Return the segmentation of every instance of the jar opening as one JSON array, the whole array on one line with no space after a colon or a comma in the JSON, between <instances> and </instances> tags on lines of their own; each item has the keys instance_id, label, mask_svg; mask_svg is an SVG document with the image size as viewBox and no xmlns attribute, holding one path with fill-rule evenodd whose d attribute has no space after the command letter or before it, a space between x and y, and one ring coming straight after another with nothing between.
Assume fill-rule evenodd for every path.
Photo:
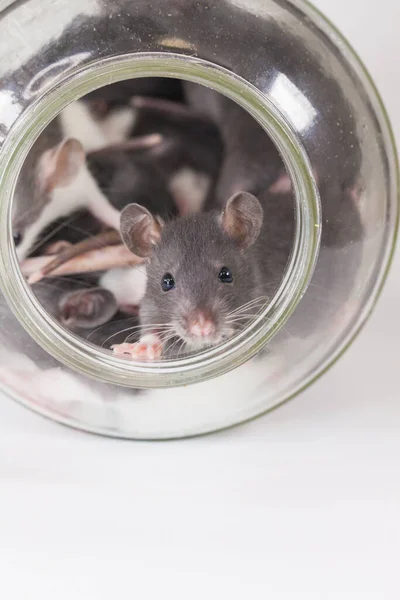
<instances>
[{"instance_id":1,"label":"jar opening","mask_svg":"<svg viewBox=\"0 0 400 600\"><path fill-rule=\"evenodd\" d=\"M3 228L1 239L2 266L0 276L5 295L17 317L33 337L51 354L75 370L100 380L138 388L174 386L197 382L225 372L241 364L260 350L285 323L306 289L312 273L318 250L320 223L318 195L306 155L285 119L260 92L238 77L210 63L178 55L146 54L101 60L76 73L39 97L35 105L20 118L3 147L8 159L2 192ZM59 125L61 117L54 118L69 105L89 93L90 109L105 136L108 131L118 132L119 138L107 138L110 148L124 145L127 131L140 112L140 105L154 116L157 109L136 98L136 106L121 107L116 96L105 106L98 91L106 84L130 80L139 82L167 78L171 83L172 94L178 94L179 80L213 89L236 103L256 119L277 148L282 159L282 178L275 189L279 195L288 181L293 192L293 234L290 251L272 296L260 293L249 302L245 298L228 313L234 334L209 347L197 343L215 324L204 309L190 324L193 348L182 356L174 355L153 363L121 358L104 349L114 344L133 341L140 327L130 323L134 316L118 315L121 305L113 305L112 290L121 287L121 279L114 281L126 264L114 263L114 271L94 280L83 290L79 283L57 300L58 316L49 307L49 279L29 287L18 265L18 259L32 253L36 238L26 242L15 224L22 221L27 212L13 197L29 164L32 150L47 131ZM197 173L185 171L169 183L169 195L177 202L178 210L185 211L188 207L179 205L189 178L196 177L196 190L203 190L201 202L205 202L209 183ZM143 153L156 155L168 137L158 131L144 128L140 137L141 148L130 147L129 152L143 152L139 161L143 166ZM72 169L81 155L79 147L71 143L58 149L60 154L46 154L41 166L57 165L60 157ZM216 285L224 287L234 283L235 273L230 264L222 264L219 252L212 259ZM182 283L173 271L173 265L166 264L158 285L160 295L177 293ZM104 192L104 150L91 139L91 164L96 166L98 191ZM64 205L69 201L63 176L54 168L44 185L54 185L54 176L60 176L58 202ZM144 266L138 263L135 267L134 293L139 293L144 280ZM79 325L92 316L105 320L87 335ZM179 350L180 341L172 337L171 328L163 325L162 337ZM71 226L69 211L62 222ZM204 136L206 124L202 123L199 130ZM32 271L30 280L34 281L38 271ZM187 115L178 115L175 120L186 119ZM79 114L70 110L73 120ZM119 181L122 195L124 182ZM115 216L111 211L109 225ZM122 287L130 284L123 280Z\"/></svg>"}]
</instances>

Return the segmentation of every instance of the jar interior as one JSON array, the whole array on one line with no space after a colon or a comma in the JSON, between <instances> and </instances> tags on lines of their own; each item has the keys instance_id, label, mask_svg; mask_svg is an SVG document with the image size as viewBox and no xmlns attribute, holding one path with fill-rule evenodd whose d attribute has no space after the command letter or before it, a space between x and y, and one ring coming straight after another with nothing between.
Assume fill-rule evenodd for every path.
<instances>
[{"instance_id":1,"label":"jar interior","mask_svg":"<svg viewBox=\"0 0 400 600\"><path fill-rule=\"evenodd\" d=\"M318 377L342 354L365 321L377 299L391 259L398 221L397 159L385 111L363 67L340 37L308 4L271 2L257 15L244 10L255 3L244 2L234 10L233 3L216 3L213 11L204 10L201 2L184 3L172 17L178 29L174 39L157 36L150 19L151 38L139 28L150 23L148 18L165 21L164 12L146 3L137 7L147 18L133 17L124 10L112 15L116 30L123 24L124 35L109 36L110 3L102 3L104 10L94 23L78 20L54 38L54 26L48 41L55 54L42 50L25 64L9 66L9 51L3 63L8 65L2 81L1 149L0 222L0 283L4 298L0 297L0 386L27 406L58 421L94 432L131 438L169 438L205 433L245 421L288 400ZM272 300L255 325L249 324L242 337L185 361L156 362L153 368L116 357L63 328L37 300L22 276L12 242L10 201L23 160L42 129L66 104L104 84L149 75L179 77L198 85L202 83L236 101L261 123L281 153L295 191L287 204L294 215L285 222L297 230L293 239L278 226L276 244L291 241L292 258L286 269L281 268L280 301ZM212 117L236 135L238 143L232 146L233 174L244 190L262 163L261 176L268 176L269 161L261 160L250 137L248 156L251 169L241 171L235 157L243 151L249 124L243 127L234 113L229 121L228 111L199 97L191 98L195 109L210 108ZM229 180L221 177L221 203L229 197ZM92 97L92 106L102 117L105 104ZM38 29L35 18L25 21L26 32ZM96 25L104 18L107 25L107 35ZM280 184L274 194L290 193ZM25 183L31 194L33 177ZM78 52L76 45L77 36L83 42ZM266 329L273 312L274 326ZM191 247L186 253L189 260L194 254ZM4 36L11 31L5 21ZM54 153L44 165L53 164ZM127 116L118 121L122 129ZM273 180L264 185L271 191ZM183 102L177 97L168 100Z\"/></svg>"},{"instance_id":2,"label":"jar interior","mask_svg":"<svg viewBox=\"0 0 400 600\"><path fill-rule=\"evenodd\" d=\"M153 77L130 79L100 88L70 104L50 123L35 142L22 167L13 197L12 220L13 239L22 272L38 301L56 325L107 353L113 352L123 361L131 359L166 361L198 354L245 330L268 306L282 287L292 255L296 232L296 212L291 178L274 142L249 113L235 102L206 87L177 79ZM150 219L149 230L132 229L124 236L133 203L135 207L134 219ZM243 147L232 153L232 129L243 130ZM137 256L149 234L158 237L143 256ZM141 343L143 337L156 334L160 343L154 356L154 341ZM236 208L227 216L227 201L233 197Z\"/></svg>"}]
</instances>

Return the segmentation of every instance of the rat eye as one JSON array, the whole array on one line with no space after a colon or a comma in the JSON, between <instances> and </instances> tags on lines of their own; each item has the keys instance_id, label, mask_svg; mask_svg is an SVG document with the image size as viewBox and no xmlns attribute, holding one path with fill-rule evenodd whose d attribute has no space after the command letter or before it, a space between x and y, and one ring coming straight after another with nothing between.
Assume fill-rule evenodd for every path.
<instances>
[{"instance_id":1,"label":"rat eye","mask_svg":"<svg viewBox=\"0 0 400 600\"><path fill-rule=\"evenodd\" d=\"M171 290L175 288L175 281L173 277L170 273L166 273L162 278L161 283L162 290L166 292Z\"/></svg>"},{"instance_id":2,"label":"rat eye","mask_svg":"<svg viewBox=\"0 0 400 600\"><path fill-rule=\"evenodd\" d=\"M231 271L226 267L222 267L219 273L219 280L223 283L232 283L233 279L233 277Z\"/></svg>"},{"instance_id":3,"label":"rat eye","mask_svg":"<svg viewBox=\"0 0 400 600\"><path fill-rule=\"evenodd\" d=\"M17 232L18 233L13 233L13 239L15 246L17 246L21 243L22 239L22 235L21 234Z\"/></svg>"}]
</instances>

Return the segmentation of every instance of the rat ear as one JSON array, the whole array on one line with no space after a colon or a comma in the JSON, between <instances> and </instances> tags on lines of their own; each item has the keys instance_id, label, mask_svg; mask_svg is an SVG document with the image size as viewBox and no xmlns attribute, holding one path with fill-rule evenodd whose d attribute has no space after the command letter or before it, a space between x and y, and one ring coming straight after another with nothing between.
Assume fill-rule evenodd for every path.
<instances>
[{"instance_id":1,"label":"rat ear","mask_svg":"<svg viewBox=\"0 0 400 600\"><path fill-rule=\"evenodd\" d=\"M58 317L61 323L71 329L77 328L90 329L94 327L98 327L109 321L115 315L118 310L117 302L113 294L108 290L101 288L94 288L75 291L64 296L59 303L59 313Z\"/></svg>"},{"instance_id":2,"label":"rat ear","mask_svg":"<svg viewBox=\"0 0 400 600\"><path fill-rule=\"evenodd\" d=\"M40 159L38 176L40 185L45 191L49 192L58 187L67 187L74 180L85 161L85 153L82 145L77 139L69 138L64 140L57 146L45 152Z\"/></svg>"},{"instance_id":3,"label":"rat ear","mask_svg":"<svg viewBox=\"0 0 400 600\"><path fill-rule=\"evenodd\" d=\"M229 199L223 212L221 218L222 226L227 235L236 242L241 249L246 249L254 243L259 235L263 219L263 211L260 203L256 197L249 193L245 192L238 192Z\"/></svg>"},{"instance_id":4,"label":"rat ear","mask_svg":"<svg viewBox=\"0 0 400 600\"><path fill-rule=\"evenodd\" d=\"M145 258L149 256L154 246L158 244L160 239L163 223L161 219L155 217L145 208L137 204L131 204L122 209L120 220L120 229L122 240L131 252L137 256Z\"/></svg>"}]
</instances>

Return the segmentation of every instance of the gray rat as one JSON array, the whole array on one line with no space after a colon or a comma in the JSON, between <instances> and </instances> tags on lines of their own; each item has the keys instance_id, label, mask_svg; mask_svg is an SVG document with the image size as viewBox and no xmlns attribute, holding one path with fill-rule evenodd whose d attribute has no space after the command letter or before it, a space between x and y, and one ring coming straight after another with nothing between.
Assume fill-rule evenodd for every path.
<instances>
[{"instance_id":1,"label":"gray rat","mask_svg":"<svg viewBox=\"0 0 400 600\"><path fill-rule=\"evenodd\" d=\"M21 195L17 197L17 209L13 225L26 233L17 249L20 257L34 248L31 243L36 242L36 254L48 251L59 256L74 250L72 245L60 253L63 244L77 244L86 239L97 244L96 236L109 213L113 220L115 214L114 233L119 238L118 230L120 210L135 199L166 219L177 213L174 201L168 191L162 174L153 164L153 159L142 152L148 147L140 142L142 138L135 138L122 148L111 146L85 154L81 143L74 138L65 140L52 149L42 151L41 143L50 141L47 134L39 143L27 168L29 174L35 174L34 178L20 178ZM118 310L135 315L146 286L146 267L118 266L97 274L97 278L90 277L92 290L87 290L87 277L78 276L82 289L76 289L64 299L57 318L70 329L89 329L107 322ZM29 189L25 186L28 180L31 185L31 208L26 210L25 205L28 201Z\"/></svg>"},{"instance_id":2,"label":"gray rat","mask_svg":"<svg viewBox=\"0 0 400 600\"><path fill-rule=\"evenodd\" d=\"M41 282L33 286L33 291L45 309L65 327L77 333L90 331L111 320L118 311L118 307L115 299L110 291L96 286L94 279L87 278L79 280L66 278Z\"/></svg>"},{"instance_id":3,"label":"gray rat","mask_svg":"<svg viewBox=\"0 0 400 600\"><path fill-rule=\"evenodd\" d=\"M329 119L318 119L318 125L320 130L318 135L308 136L307 141L317 144L318 148L314 150L312 167L321 198L323 215L322 246L340 248L346 247L361 239L364 231L360 213L359 203L360 192L357 180L361 159L361 153L355 133L356 129L353 115L347 109L345 100L341 91L333 81L329 80L326 84L326 95L329 91L335 99L334 107L331 107L331 98L326 104L331 119L336 114L334 127L329 127ZM224 158L216 190L216 199L221 207L230 194L243 190L258 195L268 188L272 195L291 192L291 182L280 156L272 141L255 119L240 106L233 101L209 88L185 81L184 88L190 105L210 116L220 127L225 147ZM297 57L291 55L294 71ZM306 75L313 79L316 74L312 71ZM330 143L324 143L331 135L333 139ZM283 60L281 55L276 55L276 60Z\"/></svg>"},{"instance_id":4,"label":"gray rat","mask_svg":"<svg viewBox=\"0 0 400 600\"><path fill-rule=\"evenodd\" d=\"M134 96L157 97L164 98L175 101L183 101L183 95L182 84L180 80L169 78L150 77L148 78L139 78L129 79L108 85L93 91L85 96L85 100L98 118L103 118L114 110L123 108L128 106L130 98Z\"/></svg>"},{"instance_id":5,"label":"gray rat","mask_svg":"<svg viewBox=\"0 0 400 600\"><path fill-rule=\"evenodd\" d=\"M284 272L290 253L293 239L294 211L291 197L280 198L278 203L272 198L262 198L263 206L257 198L247 192L238 192L230 198L222 212L217 210L178 218L165 223L137 204L130 205L121 212L121 237L133 254L150 259L147 268L148 280L146 292L140 310L141 336L139 342L117 344L113 349L115 354L149 361L162 355L168 357L185 352L198 351L217 344L230 337L252 320L276 291Z\"/></svg>"},{"instance_id":6,"label":"gray rat","mask_svg":"<svg viewBox=\"0 0 400 600\"><path fill-rule=\"evenodd\" d=\"M173 196L181 214L200 211L208 198L212 199L223 156L223 141L218 125L208 116L178 102L159 98L135 96L124 109L118 108L110 111L107 117L98 121L99 126L111 140L124 144L127 140L159 133L163 139L161 143L149 148L148 153L154 167L163 173L169 190Z\"/></svg>"},{"instance_id":7,"label":"gray rat","mask_svg":"<svg viewBox=\"0 0 400 600\"><path fill-rule=\"evenodd\" d=\"M224 156L221 171L216 190L216 199L220 206L234 193L238 191L247 191L257 196L264 190L273 185L286 174L283 162L274 144L264 130L251 115L236 103L223 95L201 85L185 82L184 87L190 106L201 114L207 115L217 123L220 129L225 148Z\"/></svg>"},{"instance_id":8,"label":"gray rat","mask_svg":"<svg viewBox=\"0 0 400 600\"><path fill-rule=\"evenodd\" d=\"M347 104L345 96L334 80L325 79L323 89L320 82L321 73L310 63L305 71L301 67L301 58L294 52L283 52L279 46L269 43L264 52L274 55L274 66L284 63L284 70L290 66L291 78L302 81L300 88L304 87L304 80L309 80L308 89L322 90L326 98L323 117L314 120L310 126L310 132L304 141L306 150L310 150L313 161L312 167L320 195L322 212L321 241L317 263L309 289L299 304L288 325L292 336L310 337L320 328L326 328L329 322L335 323L343 307L355 290L358 279L357 275L362 255L362 241L364 233L362 217L362 191L358 185L362 157L353 113ZM282 197L292 194L290 177L285 171L281 160L269 137L251 115L231 100L212 90L186 81L184 85L189 103L196 109L200 109L213 118L221 127L225 148L224 158L216 191L216 203L222 208L227 197L240 189L272 200L273 196L278 203ZM274 69L270 78L274 81Z\"/></svg>"},{"instance_id":9,"label":"gray rat","mask_svg":"<svg viewBox=\"0 0 400 600\"><path fill-rule=\"evenodd\" d=\"M65 327L80 337L86 339L100 346L105 345L107 341L113 342L119 340L121 336L121 323L132 326L138 326L138 311L122 310L113 291L99 285L99 277L91 273L73 277L57 277L46 279L32 285L33 292L47 312L51 315ZM122 285L129 288L125 277L121 274ZM135 289L131 297L134 302ZM122 336L121 341L126 337Z\"/></svg>"},{"instance_id":10,"label":"gray rat","mask_svg":"<svg viewBox=\"0 0 400 600\"><path fill-rule=\"evenodd\" d=\"M180 209L180 214L187 214L200 211L207 202L214 197L215 187L223 160L224 146L222 136L218 125L209 117L203 113L178 103L156 98L134 98L132 103L136 111L136 119L134 131L136 135L145 135L157 131L164 137L164 142L150 150L159 168L164 172L168 182L168 186Z\"/></svg>"},{"instance_id":11,"label":"gray rat","mask_svg":"<svg viewBox=\"0 0 400 600\"><path fill-rule=\"evenodd\" d=\"M100 197L104 196L118 216L118 226L120 210L135 198L149 208L166 219L177 213L172 196L168 193L162 177L147 159L134 158L128 150L106 148L88 155L86 162L81 164L82 173L93 185L93 191ZM85 290L86 281L85 277L79 277L82 281L82 290L77 290L63 302L59 320L70 329L96 327L108 321L116 312L118 308L127 314L136 314L138 305L143 297L146 284L146 267L121 266L97 273L97 279L92 281L91 285L95 290ZM50 225L50 231L44 230L43 245L49 244L50 251L61 242L69 242L83 240L94 243L94 248L102 246L100 236L94 236L96 223L100 226L100 221L93 216L77 213L76 218L67 218L64 223ZM71 245L57 254L60 258L65 254L73 256L75 246ZM72 153L79 149L79 143L72 139ZM117 231L111 232L107 236L114 235L120 239ZM84 154L80 153L79 160L84 161ZM60 177L65 175L60 167ZM92 237L87 236L91 231Z\"/></svg>"}]
</instances>

